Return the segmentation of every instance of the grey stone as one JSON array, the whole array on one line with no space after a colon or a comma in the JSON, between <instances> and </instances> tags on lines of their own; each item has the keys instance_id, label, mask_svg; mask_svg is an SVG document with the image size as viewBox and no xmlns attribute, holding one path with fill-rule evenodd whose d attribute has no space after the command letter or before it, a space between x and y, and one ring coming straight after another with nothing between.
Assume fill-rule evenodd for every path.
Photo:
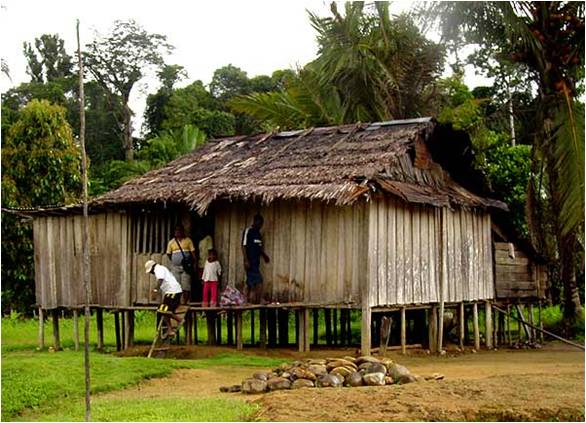
<instances>
[{"instance_id":1,"label":"grey stone","mask_svg":"<svg viewBox=\"0 0 586 423\"><path fill-rule=\"evenodd\" d=\"M335 368L340 367L349 367L355 369L357 368L355 364L354 363L347 360L342 359L339 359L328 362L327 366L326 366L328 371L330 371Z\"/></svg>"},{"instance_id":2,"label":"grey stone","mask_svg":"<svg viewBox=\"0 0 586 423\"><path fill-rule=\"evenodd\" d=\"M363 379L364 384L370 386L380 386L385 385L385 374L383 373L377 372L379 373L372 373L366 374L362 377Z\"/></svg>"},{"instance_id":3,"label":"grey stone","mask_svg":"<svg viewBox=\"0 0 586 423\"><path fill-rule=\"evenodd\" d=\"M296 379L291 386L292 389L307 388L313 387L315 386L313 381L306 379Z\"/></svg>"},{"instance_id":4,"label":"grey stone","mask_svg":"<svg viewBox=\"0 0 586 423\"><path fill-rule=\"evenodd\" d=\"M354 387L361 386L363 385L362 374L358 372L353 372L352 374L348 375L345 379L345 385L347 386Z\"/></svg>"},{"instance_id":5,"label":"grey stone","mask_svg":"<svg viewBox=\"0 0 586 423\"><path fill-rule=\"evenodd\" d=\"M309 371L314 374L318 377L322 375L324 375L328 373L325 365L317 364L313 364L308 367Z\"/></svg>"},{"instance_id":6,"label":"grey stone","mask_svg":"<svg viewBox=\"0 0 586 423\"><path fill-rule=\"evenodd\" d=\"M353 373L356 370L346 367L337 367L333 369L332 369L330 373L330 374L334 374L335 373L340 375L345 378L347 376Z\"/></svg>"},{"instance_id":7,"label":"grey stone","mask_svg":"<svg viewBox=\"0 0 586 423\"><path fill-rule=\"evenodd\" d=\"M401 384L406 384L414 382L417 382L417 378L413 375L411 374L407 374L402 376L398 379L398 383Z\"/></svg>"},{"instance_id":8,"label":"grey stone","mask_svg":"<svg viewBox=\"0 0 586 423\"><path fill-rule=\"evenodd\" d=\"M381 361L376 358L371 356L362 356L357 358L356 358L355 362L358 366L363 363L368 362L374 363L378 363Z\"/></svg>"},{"instance_id":9,"label":"grey stone","mask_svg":"<svg viewBox=\"0 0 586 423\"><path fill-rule=\"evenodd\" d=\"M394 363L389 367L387 374L393 378L393 380L398 381L404 376L411 375L410 371L404 366Z\"/></svg>"},{"instance_id":10,"label":"grey stone","mask_svg":"<svg viewBox=\"0 0 586 423\"><path fill-rule=\"evenodd\" d=\"M256 394L265 392L267 389L267 382L265 381L253 378L243 380L241 387L241 392L248 394Z\"/></svg>"},{"instance_id":11,"label":"grey stone","mask_svg":"<svg viewBox=\"0 0 586 423\"><path fill-rule=\"evenodd\" d=\"M226 392L224 393L235 392L240 392L241 390L241 385L234 385L230 386L224 386L220 387L220 392Z\"/></svg>"},{"instance_id":12,"label":"grey stone","mask_svg":"<svg viewBox=\"0 0 586 423\"><path fill-rule=\"evenodd\" d=\"M317 379L316 375L306 368L299 367L291 370L291 375L293 379L308 379L312 381L316 381Z\"/></svg>"},{"instance_id":13,"label":"grey stone","mask_svg":"<svg viewBox=\"0 0 586 423\"><path fill-rule=\"evenodd\" d=\"M321 376L318 378L317 385L319 387L341 387L343 383L343 379L339 375L335 374L328 374Z\"/></svg>"},{"instance_id":14,"label":"grey stone","mask_svg":"<svg viewBox=\"0 0 586 423\"><path fill-rule=\"evenodd\" d=\"M291 383L288 379L281 377L274 377L276 378L272 378L267 381L267 386L269 390L274 391L272 390L277 390L290 389L291 387Z\"/></svg>"},{"instance_id":15,"label":"grey stone","mask_svg":"<svg viewBox=\"0 0 586 423\"><path fill-rule=\"evenodd\" d=\"M269 379L269 374L265 372L255 372L252 377L255 379L266 381Z\"/></svg>"},{"instance_id":16,"label":"grey stone","mask_svg":"<svg viewBox=\"0 0 586 423\"><path fill-rule=\"evenodd\" d=\"M387 369L383 364L379 363L370 363L370 366L364 369L366 370L365 374L376 373L381 373L385 374L387 373Z\"/></svg>"}]
</instances>

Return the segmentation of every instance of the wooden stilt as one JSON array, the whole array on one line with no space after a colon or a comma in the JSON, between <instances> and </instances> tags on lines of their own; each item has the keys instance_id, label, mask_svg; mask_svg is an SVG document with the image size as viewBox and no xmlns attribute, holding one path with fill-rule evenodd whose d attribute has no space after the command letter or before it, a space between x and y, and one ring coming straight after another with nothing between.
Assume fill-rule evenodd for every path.
<instances>
[{"instance_id":1,"label":"wooden stilt","mask_svg":"<svg viewBox=\"0 0 586 423\"><path fill-rule=\"evenodd\" d=\"M193 344L192 331L192 325L193 321L192 316L192 312L188 311L185 316L185 323L184 323L186 338L186 343L187 345L191 345Z\"/></svg>"},{"instance_id":2,"label":"wooden stilt","mask_svg":"<svg viewBox=\"0 0 586 423\"><path fill-rule=\"evenodd\" d=\"M192 316L193 322L192 320L193 332L193 344L196 345L199 343L198 336L198 319L197 312L195 311L192 312Z\"/></svg>"},{"instance_id":3,"label":"wooden stilt","mask_svg":"<svg viewBox=\"0 0 586 423\"><path fill-rule=\"evenodd\" d=\"M53 334L53 344L55 351L59 351L61 348L60 340L59 325L59 310L57 309L53 309L52 312Z\"/></svg>"},{"instance_id":4,"label":"wooden stilt","mask_svg":"<svg viewBox=\"0 0 586 423\"><path fill-rule=\"evenodd\" d=\"M227 344L230 345L234 345L233 330L233 310L232 312L231 310L227 312Z\"/></svg>"},{"instance_id":5,"label":"wooden stilt","mask_svg":"<svg viewBox=\"0 0 586 423\"><path fill-rule=\"evenodd\" d=\"M122 350L121 337L121 331L120 324L119 311L115 311L114 313L115 333L116 343L116 347L117 351L121 351ZM157 316L159 316L158 314L157 312Z\"/></svg>"},{"instance_id":6,"label":"wooden stilt","mask_svg":"<svg viewBox=\"0 0 586 423\"><path fill-rule=\"evenodd\" d=\"M465 332L466 328L465 311L465 307L463 302L462 301L459 305L459 316L458 320L459 324L459 346L462 351L464 348Z\"/></svg>"},{"instance_id":7,"label":"wooden stilt","mask_svg":"<svg viewBox=\"0 0 586 423\"><path fill-rule=\"evenodd\" d=\"M332 344L332 337L331 316L331 310L329 309L324 309L325 329L326 344L329 346Z\"/></svg>"},{"instance_id":8,"label":"wooden stilt","mask_svg":"<svg viewBox=\"0 0 586 423\"><path fill-rule=\"evenodd\" d=\"M216 340L215 344L217 345L221 345L222 343L222 315L216 312L214 312L214 313L216 317Z\"/></svg>"},{"instance_id":9,"label":"wooden stilt","mask_svg":"<svg viewBox=\"0 0 586 423\"><path fill-rule=\"evenodd\" d=\"M259 333L260 347L262 348L266 348L267 346L267 326L266 309L261 309L259 313Z\"/></svg>"},{"instance_id":10,"label":"wooden stilt","mask_svg":"<svg viewBox=\"0 0 586 423\"><path fill-rule=\"evenodd\" d=\"M474 342L474 347L476 351L480 351L480 336L479 331L478 310L478 306L476 302L474 302L473 305L473 320Z\"/></svg>"},{"instance_id":11,"label":"wooden stilt","mask_svg":"<svg viewBox=\"0 0 586 423\"><path fill-rule=\"evenodd\" d=\"M406 354L406 307L401 307L401 350L402 354Z\"/></svg>"},{"instance_id":12,"label":"wooden stilt","mask_svg":"<svg viewBox=\"0 0 586 423\"><path fill-rule=\"evenodd\" d=\"M121 311L121 336L122 350L124 350L127 348L126 325L126 313L123 311Z\"/></svg>"},{"instance_id":13,"label":"wooden stilt","mask_svg":"<svg viewBox=\"0 0 586 423\"><path fill-rule=\"evenodd\" d=\"M73 330L74 350L79 352L79 312L77 309L73 309Z\"/></svg>"},{"instance_id":14,"label":"wooden stilt","mask_svg":"<svg viewBox=\"0 0 586 423\"><path fill-rule=\"evenodd\" d=\"M45 348L45 344L44 319L45 321L44 315L44 311L40 306L38 309L39 326L38 331L38 339L39 347L41 350Z\"/></svg>"},{"instance_id":15,"label":"wooden stilt","mask_svg":"<svg viewBox=\"0 0 586 423\"><path fill-rule=\"evenodd\" d=\"M347 310L347 320L346 318L347 328L346 332L347 336L347 344L348 346L352 345L352 341L351 320L351 310Z\"/></svg>"},{"instance_id":16,"label":"wooden stilt","mask_svg":"<svg viewBox=\"0 0 586 423\"><path fill-rule=\"evenodd\" d=\"M528 307L528 323L533 326L534 325L534 321L533 314L534 308L532 303L530 303ZM530 335L530 340L531 342L535 342L535 340L536 334L534 329L530 327L529 331Z\"/></svg>"},{"instance_id":17,"label":"wooden stilt","mask_svg":"<svg viewBox=\"0 0 586 423\"><path fill-rule=\"evenodd\" d=\"M97 339L97 350L99 351L103 351L104 347L104 337L103 314L103 309L99 308L97 309L96 310L96 317Z\"/></svg>"},{"instance_id":18,"label":"wooden stilt","mask_svg":"<svg viewBox=\"0 0 586 423\"><path fill-rule=\"evenodd\" d=\"M299 310L298 310L294 313L295 317L295 345L299 345L300 343L299 333L300 315Z\"/></svg>"},{"instance_id":19,"label":"wooden stilt","mask_svg":"<svg viewBox=\"0 0 586 423\"><path fill-rule=\"evenodd\" d=\"M521 321L525 320L524 319L523 305L521 304L517 304L516 307L518 317L517 324L517 328L518 342L521 342L523 337L522 332L522 325Z\"/></svg>"},{"instance_id":20,"label":"wooden stilt","mask_svg":"<svg viewBox=\"0 0 586 423\"><path fill-rule=\"evenodd\" d=\"M363 305L362 308L361 336L361 355L370 355L371 343L371 307Z\"/></svg>"},{"instance_id":21,"label":"wooden stilt","mask_svg":"<svg viewBox=\"0 0 586 423\"><path fill-rule=\"evenodd\" d=\"M332 333L333 337L333 345L337 345L338 343L338 313L337 309L333 309L332 313L333 315L333 319L332 323L333 329Z\"/></svg>"},{"instance_id":22,"label":"wooden stilt","mask_svg":"<svg viewBox=\"0 0 586 423\"><path fill-rule=\"evenodd\" d=\"M214 312L207 311L206 313L207 335L207 344L210 345L215 345L216 343L216 317Z\"/></svg>"},{"instance_id":23,"label":"wooden stilt","mask_svg":"<svg viewBox=\"0 0 586 423\"><path fill-rule=\"evenodd\" d=\"M319 311L318 309L314 309L312 310L313 330L313 345L318 345L319 338L318 335L319 315Z\"/></svg>"},{"instance_id":24,"label":"wooden stilt","mask_svg":"<svg viewBox=\"0 0 586 423\"><path fill-rule=\"evenodd\" d=\"M487 300L485 302L485 342L487 349L493 349L493 327L492 312L492 308L491 301Z\"/></svg>"},{"instance_id":25,"label":"wooden stilt","mask_svg":"<svg viewBox=\"0 0 586 423\"><path fill-rule=\"evenodd\" d=\"M511 344L512 346L511 324L510 313L511 312L509 303L508 305L507 303L506 309L507 313L505 318L506 332L506 341L510 347Z\"/></svg>"},{"instance_id":26,"label":"wooden stilt","mask_svg":"<svg viewBox=\"0 0 586 423\"><path fill-rule=\"evenodd\" d=\"M342 309L341 311L340 309L340 342L342 345L346 344L347 340L347 336L346 331L347 327L346 326L346 310Z\"/></svg>"},{"instance_id":27,"label":"wooden stilt","mask_svg":"<svg viewBox=\"0 0 586 423\"><path fill-rule=\"evenodd\" d=\"M267 314L268 336L268 343L270 347L275 347L277 343L277 328L276 309L267 309Z\"/></svg>"},{"instance_id":28,"label":"wooden stilt","mask_svg":"<svg viewBox=\"0 0 586 423\"><path fill-rule=\"evenodd\" d=\"M128 339L127 346L130 347L134 346L134 325L135 321L134 316L134 310L128 310L127 313L128 324L127 327L127 333L128 331L127 337Z\"/></svg>"},{"instance_id":29,"label":"wooden stilt","mask_svg":"<svg viewBox=\"0 0 586 423\"><path fill-rule=\"evenodd\" d=\"M250 324L251 326L250 331L251 345L255 346L255 312L254 310L250 310Z\"/></svg>"},{"instance_id":30,"label":"wooden stilt","mask_svg":"<svg viewBox=\"0 0 586 423\"><path fill-rule=\"evenodd\" d=\"M242 311L238 310L235 315L236 321L236 347L239 351L243 349L242 325Z\"/></svg>"},{"instance_id":31,"label":"wooden stilt","mask_svg":"<svg viewBox=\"0 0 586 423\"><path fill-rule=\"evenodd\" d=\"M284 309L279 309L277 313L278 315L278 338L279 346L284 347L288 346L289 328L289 314L288 310Z\"/></svg>"},{"instance_id":32,"label":"wooden stilt","mask_svg":"<svg viewBox=\"0 0 586 423\"><path fill-rule=\"evenodd\" d=\"M310 318L310 314L309 309L301 309L296 311L299 318L299 337L298 348L299 352L310 352L310 326L309 322Z\"/></svg>"},{"instance_id":33,"label":"wooden stilt","mask_svg":"<svg viewBox=\"0 0 586 423\"><path fill-rule=\"evenodd\" d=\"M444 325L444 302L440 301L439 309L438 322L438 335L437 333L438 339L437 348L440 355L443 351L443 341L444 329L443 331Z\"/></svg>"},{"instance_id":34,"label":"wooden stilt","mask_svg":"<svg viewBox=\"0 0 586 423\"><path fill-rule=\"evenodd\" d=\"M437 345L438 337L437 333L438 331L437 310L437 306L434 305L428 312L428 337L429 349L431 353L436 353L438 350L438 343Z\"/></svg>"},{"instance_id":35,"label":"wooden stilt","mask_svg":"<svg viewBox=\"0 0 586 423\"><path fill-rule=\"evenodd\" d=\"M538 304L538 323L540 331L539 332L539 338L541 343L545 342L544 341L543 329L542 312L542 304L541 299Z\"/></svg>"}]
</instances>

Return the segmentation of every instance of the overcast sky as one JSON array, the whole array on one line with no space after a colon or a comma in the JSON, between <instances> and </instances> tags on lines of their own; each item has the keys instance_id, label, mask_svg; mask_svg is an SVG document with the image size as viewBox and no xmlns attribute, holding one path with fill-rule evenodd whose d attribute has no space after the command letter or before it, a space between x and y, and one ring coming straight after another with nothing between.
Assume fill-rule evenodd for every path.
<instances>
[{"instance_id":1,"label":"overcast sky","mask_svg":"<svg viewBox=\"0 0 586 423\"><path fill-rule=\"evenodd\" d=\"M4 74L0 78L0 89L4 91L29 79L22 51L23 41L32 41L43 33L57 33L64 39L67 51L73 54L76 48L75 28L76 18L80 20L82 44L91 41L94 29L106 34L115 19L134 19L148 31L165 34L175 50L165 61L171 64L179 64L185 67L189 75L189 81L200 79L206 84L210 82L214 70L230 63L243 69L251 76L262 74L270 74L275 70L303 65L315 57L316 51L315 33L308 20L306 9L325 15L329 13L329 1L314 0L288 1L145 1L103 0L99 1L31 0L0 0L2 7L0 12L1 56L9 65L11 81ZM136 116L135 129L139 129L147 93L154 92L157 88L156 80L147 77L142 88L134 91L131 104ZM485 79L477 77L470 69L466 76L466 82L471 86L486 84ZM397 12L409 9L410 2L394 2L391 10Z\"/></svg>"}]
</instances>

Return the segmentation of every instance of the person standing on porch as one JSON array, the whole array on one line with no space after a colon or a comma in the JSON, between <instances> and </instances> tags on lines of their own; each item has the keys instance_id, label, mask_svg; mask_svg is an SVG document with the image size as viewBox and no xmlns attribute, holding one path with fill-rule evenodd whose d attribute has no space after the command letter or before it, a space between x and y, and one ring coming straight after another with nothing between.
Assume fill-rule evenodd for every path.
<instances>
[{"instance_id":1,"label":"person standing on porch","mask_svg":"<svg viewBox=\"0 0 586 423\"><path fill-rule=\"evenodd\" d=\"M195 250L192 240L186 236L182 225L175 226L174 238L169 241L166 252L171 262L171 266L170 270L175 278L181 284L182 292L181 304L185 304L190 300L191 292L191 276L194 272L194 265L196 261Z\"/></svg>"},{"instance_id":2,"label":"person standing on porch","mask_svg":"<svg viewBox=\"0 0 586 423\"><path fill-rule=\"evenodd\" d=\"M152 290L155 294L161 291L162 295L162 301L156 313L161 314L166 321L168 330L167 336L174 336L176 332L171 322L171 318L177 322L177 328L182 322L183 319L175 313L179 305L182 291L181 287L174 276L165 266L158 264L153 260L148 260L145 264L145 270L147 274L153 274L157 280L159 287Z\"/></svg>"},{"instance_id":3,"label":"person standing on porch","mask_svg":"<svg viewBox=\"0 0 586 423\"><path fill-rule=\"evenodd\" d=\"M267 264L270 261L269 256L265 253L263 245L261 230L264 220L260 214L254 216L252 225L243 231L242 242L242 250L244 262L244 266L246 271L246 295L249 303L258 303L262 300L264 302L262 294L262 275L260 271L260 258L262 257Z\"/></svg>"},{"instance_id":4,"label":"person standing on porch","mask_svg":"<svg viewBox=\"0 0 586 423\"><path fill-rule=\"evenodd\" d=\"M218 291L221 280L222 269L217 256L217 251L213 248L208 250L208 256L203 269L203 283L202 306L205 307L209 306L216 307L218 303Z\"/></svg>"}]
</instances>

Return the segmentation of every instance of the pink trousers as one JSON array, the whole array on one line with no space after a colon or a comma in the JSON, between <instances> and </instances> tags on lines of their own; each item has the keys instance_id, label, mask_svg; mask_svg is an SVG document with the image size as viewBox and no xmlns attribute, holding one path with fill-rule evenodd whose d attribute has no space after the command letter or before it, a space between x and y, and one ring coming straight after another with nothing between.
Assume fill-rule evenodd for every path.
<instances>
[{"instance_id":1,"label":"pink trousers","mask_svg":"<svg viewBox=\"0 0 586 423\"><path fill-rule=\"evenodd\" d=\"M210 302L213 306L217 305L218 295L218 281L204 281L203 290L203 296L202 301L204 306L207 306Z\"/></svg>"}]
</instances>

